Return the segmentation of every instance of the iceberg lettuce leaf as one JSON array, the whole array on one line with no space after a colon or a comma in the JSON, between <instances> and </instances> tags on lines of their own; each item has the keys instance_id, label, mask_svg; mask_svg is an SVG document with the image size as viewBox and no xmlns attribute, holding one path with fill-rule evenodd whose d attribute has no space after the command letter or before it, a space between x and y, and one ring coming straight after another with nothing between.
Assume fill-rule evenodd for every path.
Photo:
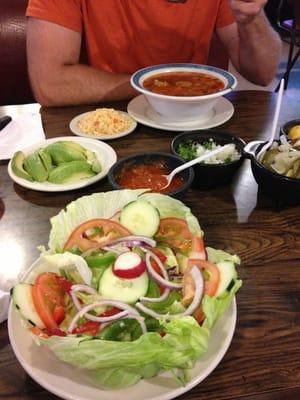
<instances>
[{"instance_id":1,"label":"iceberg lettuce leaf","mask_svg":"<svg viewBox=\"0 0 300 400\"><path fill-rule=\"evenodd\" d=\"M161 218L174 217L185 219L187 221L189 228L193 235L198 236L203 236L203 231L202 231L197 218L193 215L190 209L183 203L179 200L159 193L145 193L140 197L149 202L156 207L159 211Z\"/></svg>"},{"instance_id":2,"label":"iceberg lettuce leaf","mask_svg":"<svg viewBox=\"0 0 300 400\"><path fill-rule=\"evenodd\" d=\"M68 204L65 210L61 210L57 215L51 218L50 222L52 227L50 233L49 241L48 245L50 250L57 252L61 252L66 241L74 229L82 223L95 218L110 218L126 205L126 204L137 199L139 195L145 192L145 190L117 190L103 193L97 193L82 197Z\"/></svg>"},{"instance_id":3,"label":"iceberg lettuce leaf","mask_svg":"<svg viewBox=\"0 0 300 400\"><path fill-rule=\"evenodd\" d=\"M202 305L203 311L206 317L204 321L203 326L209 329L213 328L216 322L230 305L236 293L242 285L242 280L238 279L233 279L230 290L227 290L223 293L217 297L211 297L205 295L202 301ZM209 247L206 248L207 252L209 261L213 263L217 264L224 261L229 261L237 265L240 264L240 258L236 255L232 255L222 250L219 250Z\"/></svg>"},{"instance_id":4,"label":"iceberg lettuce leaf","mask_svg":"<svg viewBox=\"0 0 300 400\"><path fill-rule=\"evenodd\" d=\"M42 273L47 272L51 272L59 274L61 269L68 271L75 271L79 274L79 278L81 278L83 283L91 286L92 277L92 273L85 260L81 257L77 255L67 252L61 254L50 254L46 253L40 256L36 261L31 267L30 269L26 271L23 280L28 283L34 283L36 277Z\"/></svg>"},{"instance_id":5,"label":"iceberg lettuce leaf","mask_svg":"<svg viewBox=\"0 0 300 400\"><path fill-rule=\"evenodd\" d=\"M215 249L210 247L206 247L206 249L208 256L208 260L213 263L216 264L219 262L226 261L230 261L238 265L240 264L240 258L236 255L232 255L222 250Z\"/></svg>"},{"instance_id":6,"label":"iceberg lettuce leaf","mask_svg":"<svg viewBox=\"0 0 300 400\"><path fill-rule=\"evenodd\" d=\"M209 334L209 330L198 325L193 317L184 317L164 324L166 335L162 338L158 333L150 332L144 334L138 339L132 342L118 342L101 340L87 336L79 337L71 335L65 337L53 336L47 339L35 337L35 340L51 349L59 359L85 371L95 384L108 388L124 387L136 383L138 379L155 375L162 370L187 369L192 368L197 359L207 350Z\"/></svg>"},{"instance_id":7,"label":"iceberg lettuce leaf","mask_svg":"<svg viewBox=\"0 0 300 400\"><path fill-rule=\"evenodd\" d=\"M236 292L237 292L242 285L242 281L236 278L233 285L230 290L231 291L226 291L221 295L217 297L212 297L205 295L202 301L202 305L203 311L206 317L204 321L202 326L208 329L212 329L216 322L230 305Z\"/></svg>"}]
</instances>

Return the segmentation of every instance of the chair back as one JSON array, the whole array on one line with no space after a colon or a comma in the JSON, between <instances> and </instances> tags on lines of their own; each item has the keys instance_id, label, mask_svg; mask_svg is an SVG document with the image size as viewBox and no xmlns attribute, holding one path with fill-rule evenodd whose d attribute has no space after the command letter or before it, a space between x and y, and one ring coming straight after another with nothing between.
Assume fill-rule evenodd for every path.
<instances>
[{"instance_id":1,"label":"chair back","mask_svg":"<svg viewBox=\"0 0 300 400\"><path fill-rule=\"evenodd\" d=\"M293 6L294 23L296 30L300 32L300 1L298 0L294 0L293 3L294 3Z\"/></svg>"},{"instance_id":2,"label":"chair back","mask_svg":"<svg viewBox=\"0 0 300 400\"><path fill-rule=\"evenodd\" d=\"M290 32L295 31L296 35L300 33L300 0L280 0L278 8L277 19L277 24L279 28L286 30Z\"/></svg>"},{"instance_id":3,"label":"chair back","mask_svg":"<svg viewBox=\"0 0 300 400\"><path fill-rule=\"evenodd\" d=\"M0 105L19 104L34 102L34 100L30 86L27 70L26 45L26 20L25 13L28 0L1 0L0 5Z\"/></svg>"}]
</instances>

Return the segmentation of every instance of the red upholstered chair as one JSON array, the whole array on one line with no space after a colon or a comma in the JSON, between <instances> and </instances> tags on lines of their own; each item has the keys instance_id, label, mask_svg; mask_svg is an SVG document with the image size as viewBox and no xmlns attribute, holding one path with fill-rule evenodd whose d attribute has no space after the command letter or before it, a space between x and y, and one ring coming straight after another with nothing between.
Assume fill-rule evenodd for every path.
<instances>
[{"instance_id":1,"label":"red upholstered chair","mask_svg":"<svg viewBox=\"0 0 300 400\"><path fill-rule=\"evenodd\" d=\"M290 73L300 55L300 0L281 0L279 5L278 12L278 17L277 21L278 27L286 31L289 35L289 51L286 69L282 78L286 79L285 80L285 89L287 89ZM291 7L292 13L292 18L288 19L282 18L284 7L288 6ZM278 84L276 91L280 88Z\"/></svg>"},{"instance_id":2,"label":"red upholstered chair","mask_svg":"<svg viewBox=\"0 0 300 400\"><path fill-rule=\"evenodd\" d=\"M26 48L26 22L25 11L27 4L27 0L1 0L0 3L0 105L19 104L34 102L34 99L30 87L27 71Z\"/></svg>"}]
</instances>

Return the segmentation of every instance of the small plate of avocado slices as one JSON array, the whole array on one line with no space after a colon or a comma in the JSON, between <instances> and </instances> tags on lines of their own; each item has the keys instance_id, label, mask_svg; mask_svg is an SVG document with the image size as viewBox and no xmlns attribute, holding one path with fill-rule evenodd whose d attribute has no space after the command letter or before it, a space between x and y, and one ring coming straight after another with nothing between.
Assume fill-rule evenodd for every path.
<instances>
[{"instance_id":1,"label":"small plate of avocado slices","mask_svg":"<svg viewBox=\"0 0 300 400\"><path fill-rule=\"evenodd\" d=\"M39 191L52 192L56 192L72 190L87 186L105 177L111 167L117 160L117 155L113 148L104 142L97 140L85 138L78 138L69 136L44 140L19 151L14 154L8 165L8 173L12 180L23 187Z\"/></svg>"}]
</instances>

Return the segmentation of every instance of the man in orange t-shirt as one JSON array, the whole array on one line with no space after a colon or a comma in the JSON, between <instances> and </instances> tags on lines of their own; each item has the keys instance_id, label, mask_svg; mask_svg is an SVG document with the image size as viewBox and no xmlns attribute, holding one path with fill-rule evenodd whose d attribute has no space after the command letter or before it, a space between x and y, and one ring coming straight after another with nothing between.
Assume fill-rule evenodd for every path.
<instances>
[{"instance_id":1,"label":"man in orange t-shirt","mask_svg":"<svg viewBox=\"0 0 300 400\"><path fill-rule=\"evenodd\" d=\"M217 34L236 68L248 79L259 84L268 84L276 72L280 49L279 39L268 23L263 11L266 0L91 0L29 0L27 12L28 19L27 42L28 65L33 90L37 99L41 104L50 106L86 103L129 98L136 94L129 84L130 74L143 67L156 64L172 62L190 62L206 64L213 35ZM80 63L80 54L83 39L88 59L88 65Z\"/></svg>"}]
</instances>

